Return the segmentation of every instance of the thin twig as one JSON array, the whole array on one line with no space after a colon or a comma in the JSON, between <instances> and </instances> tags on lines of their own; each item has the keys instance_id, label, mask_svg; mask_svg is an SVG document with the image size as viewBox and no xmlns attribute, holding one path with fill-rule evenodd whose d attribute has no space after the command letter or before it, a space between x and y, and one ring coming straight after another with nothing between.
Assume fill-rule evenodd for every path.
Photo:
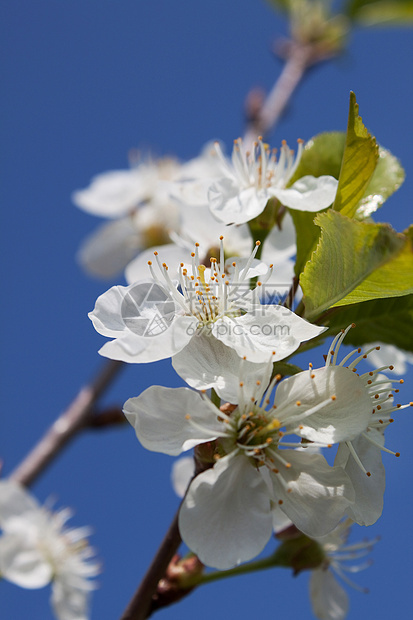
<instances>
[{"instance_id":1,"label":"thin twig","mask_svg":"<svg viewBox=\"0 0 413 620\"><path fill-rule=\"evenodd\" d=\"M30 485L42 472L45 468L60 452L65 445L73 438L76 433L87 425L88 419L92 413L94 404L110 384L124 365L123 362L108 360L94 380L80 390L78 394L66 410L58 418L32 450L10 475L12 479L26 486Z\"/></svg>"},{"instance_id":2,"label":"thin twig","mask_svg":"<svg viewBox=\"0 0 413 620\"><path fill-rule=\"evenodd\" d=\"M178 510L161 544L148 569L146 574L122 616L120 620L145 620L151 614L152 598L156 592L159 580L165 573L172 558L180 546L181 540L178 525L179 510Z\"/></svg>"},{"instance_id":3,"label":"thin twig","mask_svg":"<svg viewBox=\"0 0 413 620\"><path fill-rule=\"evenodd\" d=\"M286 62L280 75L264 102L260 111L255 113L253 121L248 128L244 137L244 141L246 145L250 145L256 140L259 135L266 136L269 131L273 129L279 121L293 93L303 78L310 66L327 58L315 45L306 44L306 45L291 41L284 42L282 53L286 58Z\"/></svg>"},{"instance_id":4,"label":"thin twig","mask_svg":"<svg viewBox=\"0 0 413 620\"><path fill-rule=\"evenodd\" d=\"M165 536L142 581L121 618L121 620L144 620L150 616L157 607L154 603L159 582L164 576L173 557L176 553L182 541L178 524L180 506ZM195 471L193 476L187 487L186 494L192 481L200 474L213 466L214 460L212 456L215 451L215 442L206 442L206 443L196 447L194 451L194 459Z\"/></svg>"}]
</instances>

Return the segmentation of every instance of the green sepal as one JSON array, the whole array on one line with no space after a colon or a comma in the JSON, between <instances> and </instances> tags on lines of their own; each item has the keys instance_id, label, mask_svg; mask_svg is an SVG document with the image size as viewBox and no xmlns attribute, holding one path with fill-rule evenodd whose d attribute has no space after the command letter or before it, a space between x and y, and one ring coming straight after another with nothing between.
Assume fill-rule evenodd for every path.
<instances>
[{"instance_id":1,"label":"green sepal","mask_svg":"<svg viewBox=\"0 0 413 620\"><path fill-rule=\"evenodd\" d=\"M282 217L285 212L283 205L275 198L271 197L267 202L263 212L253 219L248 222L248 225L254 242L260 241L261 246L256 255L257 258L260 258L264 242L274 225L277 225L277 221L282 220Z\"/></svg>"},{"instance_id":2,"label":"green sepal","mask_svg":"<svg viewBox=\"0 0 413 620\"><path fill-rule=\"evenodd\" d=\"M302 533L297 536L286 540L281 543L273 555L274 565L276 566L291 567L296 575L303 570L309 570L319 567L325 559L324 551L316 541L309 538Z\"/></svg>"}]
</instances>

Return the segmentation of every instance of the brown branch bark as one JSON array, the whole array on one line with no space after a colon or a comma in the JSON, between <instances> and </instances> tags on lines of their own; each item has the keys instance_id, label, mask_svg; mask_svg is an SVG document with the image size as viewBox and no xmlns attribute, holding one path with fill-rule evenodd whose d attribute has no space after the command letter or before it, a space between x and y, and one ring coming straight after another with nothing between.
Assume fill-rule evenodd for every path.
<instances>
[{"instance_id":1,"label":"brown branch bark","mask_svg":"<svg viewBox=\"0 0 413 620\"><path fill-rule=\"evenodd\" d=\"M124 365L123 362L108 360L94 380L80 390L78 394L69 406L57 419L33 449L24 459L11 474L10 478L26 486L30 485L43 471L46 467L60 452L65 445L82 429L87 426L89 418L92 414L94 405L113 380Z\"/></svg>"},{"instance_id":2,"label":"brown branch bark","mask_svg":"<svg viewBox=\"0 0 413 620\"><path fill-rule=\"evenodd\" d=\"M169 564L179 547L181 542L181 537L179 532L178 523L179 510L178 510L160 546L149 567L145 576L123 614L120 620L144 620L151 615L152 599L157 590L158 582L166 572Z\"/></svg>"},{"instance_id":3,"label":"brown branch bark","mask_svg":"<svg viewBox=\"0 0 413 620\"><path fill-rule=\"evenodd\" d=\"M284 67L278 79L264 101L260 110L255 112L253 116L253 120L248 127L244 139L245 144L249 147L260 135L265 136L276 126L293 94L309 68L313 65L329 57L318 45L303 44L293 41L285 41L280 48L279 55L286 59Z\"/></svg>"}]
</instances>

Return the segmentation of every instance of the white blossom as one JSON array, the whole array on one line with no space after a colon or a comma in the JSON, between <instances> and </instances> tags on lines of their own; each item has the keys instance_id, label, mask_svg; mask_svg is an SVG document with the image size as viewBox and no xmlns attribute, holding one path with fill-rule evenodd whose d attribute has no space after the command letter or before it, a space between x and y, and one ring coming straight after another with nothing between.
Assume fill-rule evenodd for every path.
<instances>
[{"instance_id":1,"label":"white blossom","mask_svg":"<svg viewBox=\"0 0 413 620\"><path fill-rule=\"evenodd\" d=\"M74 204L91 214L112 220L100 225L82 244L78 253L79 261L87 271L93 275L105 278L112 277L118 273L143 249L170 241L170 231L179 228L179 208L169 197L167 181L180 173L181 167L176 160L166 158L157 160L145 160L138 163L129 170L117 170L104 173L93 178L88 188L74 192L72 196Z\"/></svg>"},{"instance_id":2,"label":"white blossom","mask_svg":"<svg viewBox=\"0 0 413 620\"><path fill-rule=\"evenodd\" d=\"M282 506L282 510L300 530L313 537L325 534L338 524L348 505L354 501L354 493L349 479L342 468L329 466L322 456L302 450L300 443L287 440L289 435L313 433L314 429L309 420L319 413L334 421L336 412L342 417L354 407L357 396L348 398L346 411L340 404L342 394L334 401L322 391L326 386L320 381L320 393L316 403L312 390L317 383L308 377L309 399L303 398L303 408L295 399L294 387L280 395L280 405L269 406L276 378L265 391L266 384L252 378L246 373L239 385L238 406L229 415L211 403L207 397L185 388L173 389L153 386L125 403L124 412L142 445L148 449L176 456L202 443L217 440L216 461L214 466L196 477L191 483L180 511L179 525L183 539L205 564L223 569L251 559L261 551L271 536L274 505ZM292 400L285 402L285 396L292 391Z\"/></svg>"},{"instance_id":3,"label":"white blossom","mask_svg":"<svg viewBox=\"0 0 413 620\"><path fill-rule=\"evenodd\" d=\"M179 226L176 230L170 231L170 237L173 244L152 247L152 249L144 250L126 266L125 277L128 285L143 279L147 276L148 260L152 258L154 250L161 254L164 260L170 264L179 263L180 260L191 262L191 253L196 243L200 260L203 264L219 249L217 241L223 235L224 253L226 257L241 258L248 258L253 250L254 244L252 236L247 224L228 226L218 222L211 214L208 207L199 207L179 206L180 221ZM294 275L294 263L292 259L296 252L296 238L294 225L290 214L286 213L283 217L281 227L275 224L263 242L261 256L262 261L268 265L273 264L274 268L264 287L260 291L261 297L267 303L276 303L284 297L291 287Z\"/></svg>"},{"instance_id":4,"label":"white blossom","mask_svg":"<svg viewBox=\"0 0 413 620\"><path fill-rule=\"evenodd\" d=\"M1 480L0 485L0 526L3 532L0 538L0 573L3 578L21 587L31 589L40 588L52 582L52 592L51 603L57 620L84 620L88 619L89 592L97 586L88 578L96 576L100 571L99 565L91 560L95 553L86 541L90 532L89 528L68 529L65 524L72 514L68 509L52 512L38 503L23 487L11 480Z\"/></svg>"},{"instance_id":5,"label":"white blossom","mask_svg":"<svg viewBox=\"0 0 413 620\"><path fill-rule=\"evenodd\" d=\"M142 314L148 322L159 320L159 306L150 302L138 309L134 296L138 290L138 282L127 287L115 286L98 298L94 311L89 314L95 328L102 335L115 339L105 344L100 351L103 356L128 362L150 362L170 357L184 350L191 340L202 335L210 337L212 346L217 341L235 350L240 357L247 355L250 362L256 363L281 360L296 350L300 344L322 333L325 328L312 325L288 309L276 304L266 305L261 304L259 290L270 276L272 268L255 259L259 241L248 259L224 259L223 238L220 239L219 260L211 258L211 267L207 268L200 261L197 245L191 256L191 263L186 265L182 262L174 269L170 269L156 251L154 262L149 261L150 277L147 282L156 284L169 298L167 328L162 330L154 337L146 337L140 330ZM250 279L257 276L261 278L254 290L250 290ZM198 352L202 358L202 346Z\"/></svg>"},{"instance_id":6,"label":"white blossom","mask_svg":"<svg viewBox=\"0 0 413 620\"><path fill-rule=\"evenodd\" d=\"M364 558L372 549L378 539L351 544L346 543L352 522L349 518L342 522L329 534L321 538L316 539L324 551L325 558L322 566L311 571L310 582L310 598L314 614L319 620L344 620L348 613L349 605L347 594L335 577L336 574L343 581L355 589L366 592L366 590L360 587L347 577L347 573L356 573L370 566L370 561L357 564L349 563Z\"/></svg>"},{"instance_id":7,"label":"white blossom","mask_svg":"<svg viewBox=\"0 0 413 620\"><path fill-rule=\"evenodd\" d=\"M359 390L363 393L355 407L354 414L360 415L363 409L363 422L365 426L360 432L339 441L335 464L343 467L351 479L356 495L356 500L353 505L348 507L347 513L353 520L361 525L370 525L376 522L382 512L385 486L385 473L381 455L382 451L398 456L399 454L384 447L384 430L393 421L392 414L410 405L393 405L394 393L400 390L391 388L393 383L403 383L403 380L392 380L381 374L383 370L393 370L393 366L382 366L375 370L361 374L357 373L357 365L375 351L375 346L364 352L360 348L352 351L338 364L338 356L341 344L352 325L335 337L326 357L326 369L341 368L349 375L353 374L355 382L359 383ZM367 407L361 404L366 403Z\"/></svg>"},{"instance_id":8,"label":"white blossom","mask_svg":"<svg viewBox=\"0 0 413 620\"><path fill-rule=\"evenodd\" d=\"M223 154L220 145L216 143L216 152L221 164L221 176L210 185L208 193L209 204L214 217L226 224L242 224L256 217L262 213L269 199L276 198L286 207L297 210L315 212L330 206L334 200L338 182L332 176L321 176L317 178L309 175L300 178L290 187L286 187L297 168L302 152L302 141L298 141L298 150L297 155L283 142L278 160L275 151L270 149L260 138L247 153L241 139L235 140L231 160L227 159Z\"/></svg>"}]
</instances>

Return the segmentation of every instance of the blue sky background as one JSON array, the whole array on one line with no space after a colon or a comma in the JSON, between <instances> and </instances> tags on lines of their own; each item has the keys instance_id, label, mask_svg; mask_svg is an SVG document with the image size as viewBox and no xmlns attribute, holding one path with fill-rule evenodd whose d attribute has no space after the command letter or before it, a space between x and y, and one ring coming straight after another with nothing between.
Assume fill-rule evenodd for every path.
<instances>
[{"instance_id":1,"label":"blue sky background","mask_svg":"<svg viewBox=\"0 0 413 620\"><path fill-rule=\"evenodd\" d=\"M55 0L7 0L0 5L1 71L1 117L2 289L2 335L1 454L7 476L103 362L96 352L105 340L94 331L87 316L98 296L111 285L85 277L73 258L78 244L99 222L71 205L71 192L87 185L93 174L127 167L127 151L132 147L150 146L157 155L175 154L184 159L195 156L205 142L218 137L228 145L243 132L243 102L251 86L271 87L282 66L270 53L275 36L286 33L286 23L262 0L211 0L207 2L156 0L81 0L66 2ZM132 429L128 426L101 432L86 432L71 444L32 488L41 502L51 495L57 496L57 506L72 506L76 512L72 525L92 525L95 531L92 541L104 563L100 589L93 597L92 620L118 619L144 573L179 503L168 483L172 458L147 452L138 443ZM410 29L355 30L346 55L311 72L301 86L284 119L271 137L274 147L284 138L291 144L326 130L346 130L349 90L355 90L364 122L381 144L400 158L408 174L405 184L376 215L376 220L389 221L400 232L410 223L413 187L412 118L413 82L411 67L413 44ZM357 576L358 582L372 591L367 596L352 590L350 619L383 618L412 606L412 488L411 413L403 411L387 434L387 446L401 452L400 460L384 454L388 480L383 517L373 528L357 530L355 538L383 536L373 553L374 566ZM288 570L272 570L203 587L176 606L163 610L157 615L173 620L196 616L200 620L265 616L286 620L312 617L307 592L308 574L293 579ZM103 404L121 404L153 383L174 386L179 384L167 361L152 365L128 366L104 398ZM50 590L28 591L1 582L2 618L45 620L53 617L48 604ZM411 386L402 390L402 402L412 400ZM311 356L314 363L322 365L321 351Z\"/></svg>"}]
</instances>

